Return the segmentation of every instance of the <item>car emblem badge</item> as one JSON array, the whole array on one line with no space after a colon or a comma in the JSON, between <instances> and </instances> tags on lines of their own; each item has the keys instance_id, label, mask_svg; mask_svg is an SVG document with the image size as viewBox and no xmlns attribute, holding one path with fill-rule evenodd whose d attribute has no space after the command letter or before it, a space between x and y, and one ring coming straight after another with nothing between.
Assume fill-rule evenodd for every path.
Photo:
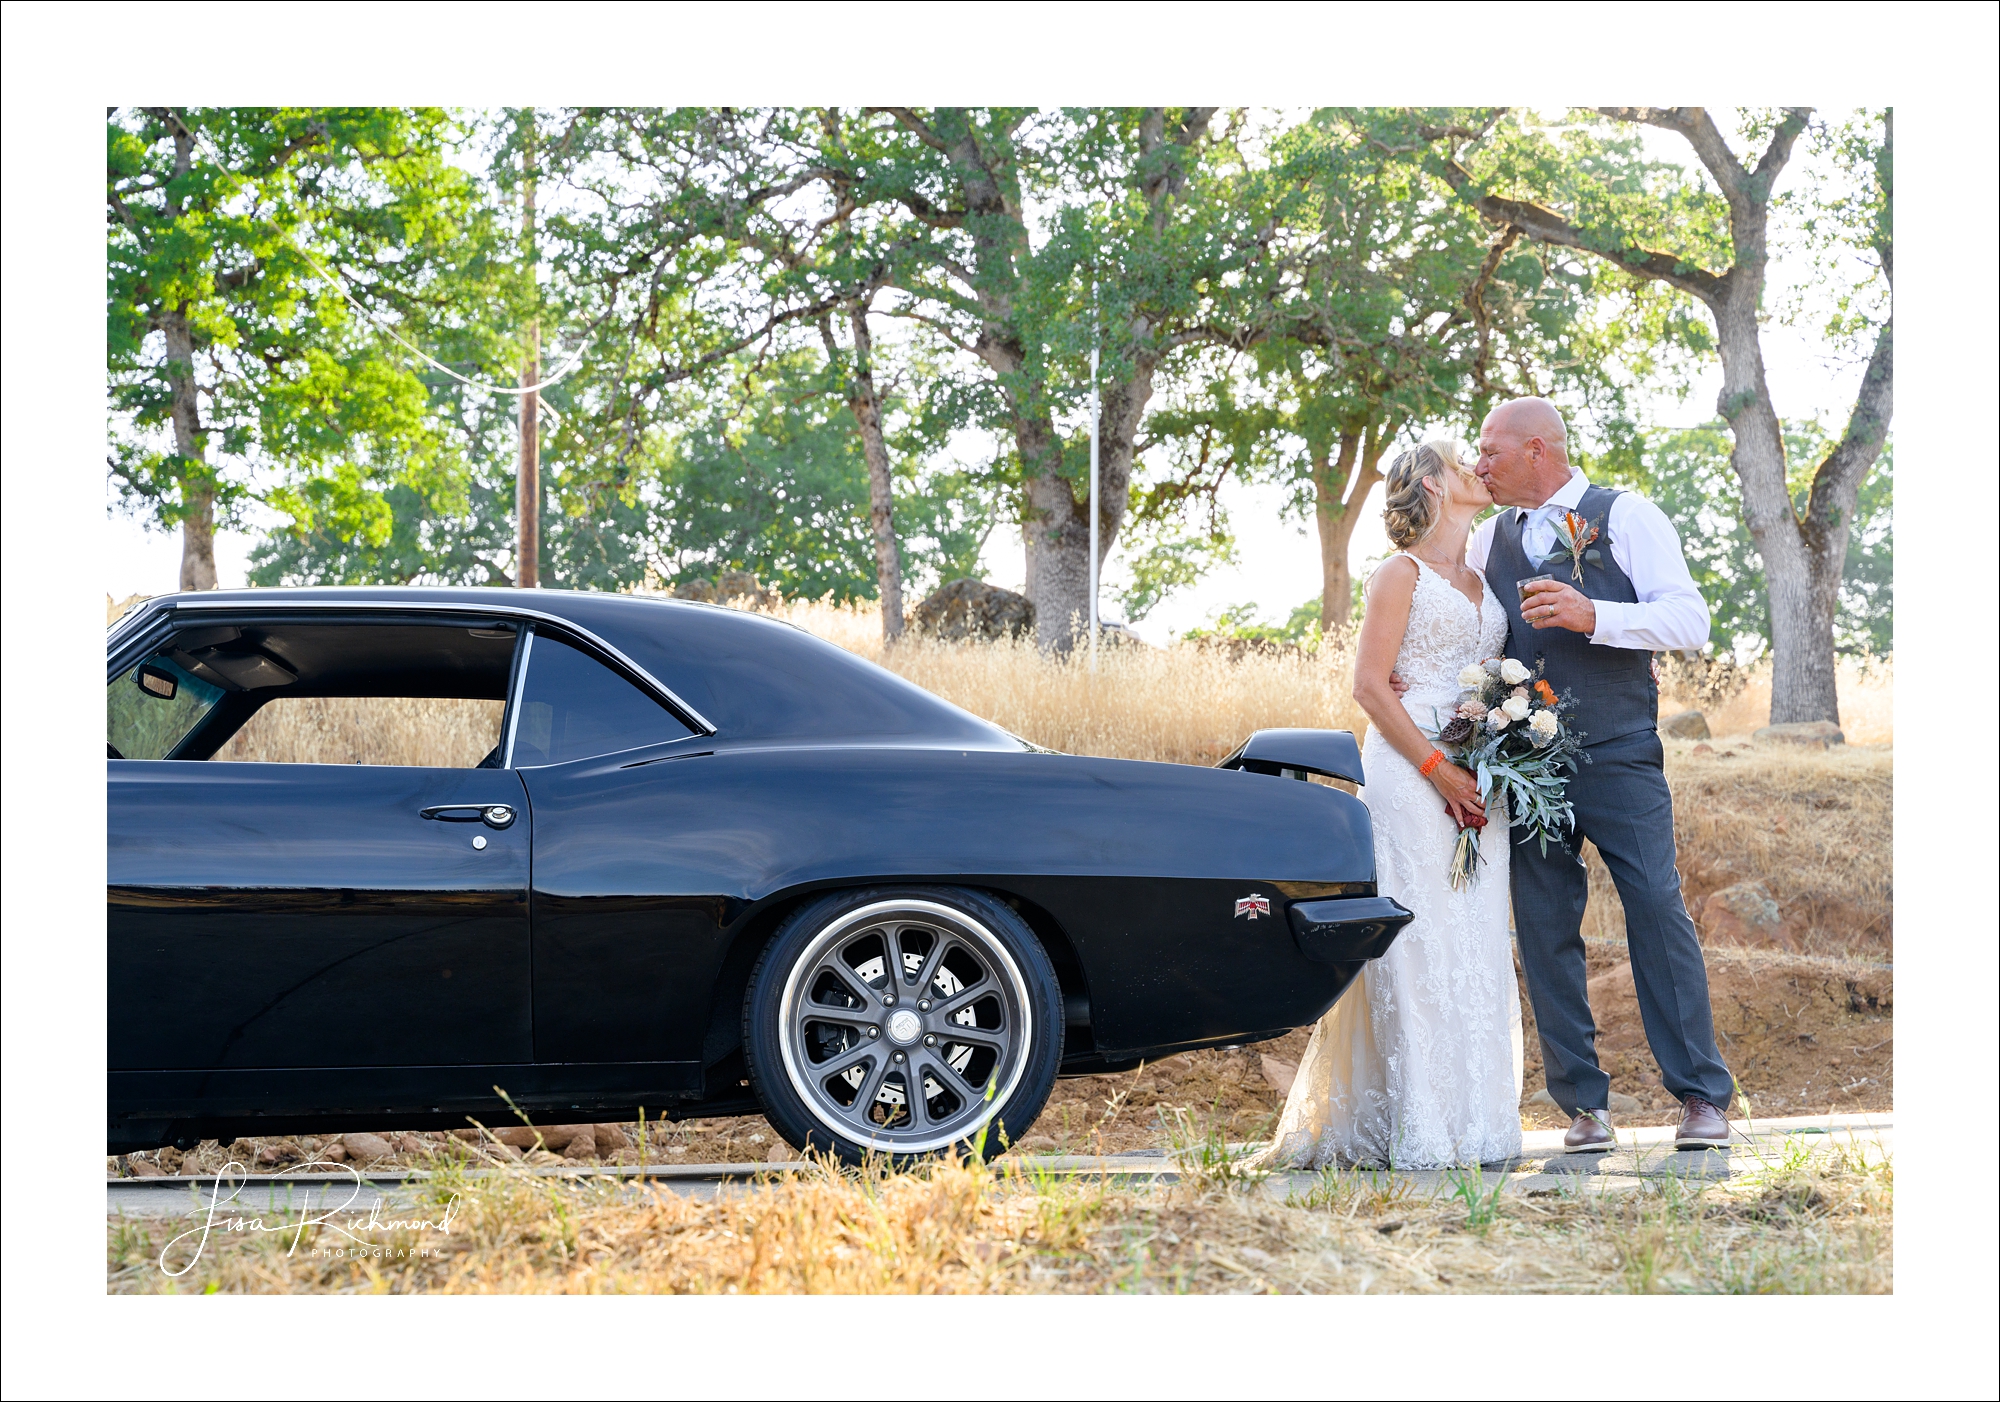
<instances>
[{"instance_id":1,"label":"car emblem badge","mask_svg":"<svg viewBox=\"0 0 2000 1402\"><path fill-rule=\"evenodd\" d=\"M1253 920L1261 916L1269 916L1271 912L1269 897L1262 895L1252 895L1236 900L1234 916L1238 918L1246 917Z\"/></svg>"}]
</instances>

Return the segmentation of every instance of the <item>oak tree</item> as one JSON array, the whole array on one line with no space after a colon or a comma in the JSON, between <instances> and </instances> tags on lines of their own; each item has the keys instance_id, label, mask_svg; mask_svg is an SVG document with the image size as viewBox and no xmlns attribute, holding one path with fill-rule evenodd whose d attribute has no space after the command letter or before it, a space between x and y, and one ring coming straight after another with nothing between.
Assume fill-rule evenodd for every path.
<instances>
[{"instance_id":1,"label":"oak tree","mask_svg":"<svg viewBox=\"0 0 2000 1402\"><path fill-rule=\"evenodd\" d=\"M1595 116L1613 128L1641 125L1673 133L1688 143L1707 182L1635 180L1598 132L1587 127L1555 139L1529 120L1494 111L1449 123L1418 123L1442 179L1492 223L1549 244L1578 249L1690 296L1711 315L1724 379L1717 406L1732 435L1731 465L1741 485L1743 516L1763 565L1774 659L1771 719L1775 722L1837 720L1835 622L1860 488L1884 447L1892 410L1893 326L1892 124L1887 110L1871 118L1872 132L1815 124L1812 108L1796 107L1744 114L1741 132L1755 150L1739 155L1713 111L1697 107L1605 107ZM1781 419L1766 378L1761 334L1779 182L1809 132L1848 170L1850 194L1817 214L1870 268L1846 304L1848 333L1872 344L1847 424L1814 467L1801 499L1794 497Z\"/></svg>"},{"instance_id":2,"label":"oak tree","mask_svg":"<svg viewBox=\"0 0 2000 1402\"><path fill-rule=\"evenodd\" d=\"M214 588L213 533L259 495L338 525L346 535L387 538L392 526L382 486L399 481L425 496L453 491L456 464L436 433L421 367L370 323L370 314L410 326L461 327L469 309L464 286L440 289L440 273L461 263L478 204L468 180L447 162L452 123L436 108L113 108L107 131L108 334L111 481L130 506L183 533L182 589Z\"/></svg>"}]
</instances>

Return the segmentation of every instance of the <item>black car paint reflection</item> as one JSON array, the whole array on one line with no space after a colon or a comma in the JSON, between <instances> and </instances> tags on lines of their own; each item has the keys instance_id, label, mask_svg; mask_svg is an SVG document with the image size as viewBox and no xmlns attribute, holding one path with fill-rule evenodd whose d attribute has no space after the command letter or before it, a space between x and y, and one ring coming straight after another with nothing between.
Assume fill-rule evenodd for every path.
<instances>
[{"instance_id":1,"label":"black car paint reflection","mask_svg":"<svg viewBox=\"0 0 2000 1402\"><path fill-rule=\"evenodd\" d=\"M204 656L244 671L223 649L259 648L298 675L286 694L423 694L426 674L396 649L313 660L301 627L484 629L519 626L588 650L674 710L673 738L634 750L540 767L453 769L203 762L257 709L259 692L235 692L164 761L109 761L110 1139L115 1148L212 1135L368 1126L448 1127L506 1112L497 1085L527 1112L571 1118L718 1114L749 1108L739 1039L745 983L757 952L787 910L828 889L925 880L992 891L1020 913L1051 955L1070 1022L1065 1073L1110 1069L1184 1049L1274 1034L1318 1018L1386 941L1303 945L1286 913L1296 902L1375 895L1367 810L1347 792L1230 770L1078 757L1042 752L869 663L780 622L702 605L551 591L365 589L220 593L153 600L110 635L110 679L185 638L225 640L171 653L204 676ZM508 643L453 666L432 693L510 697L516 696ZM422 810L456 804L518 808L510 827L427 820ZM1268 899L1269 917L1237 914L1249 895Z\"/></svg>"}]
</instances>

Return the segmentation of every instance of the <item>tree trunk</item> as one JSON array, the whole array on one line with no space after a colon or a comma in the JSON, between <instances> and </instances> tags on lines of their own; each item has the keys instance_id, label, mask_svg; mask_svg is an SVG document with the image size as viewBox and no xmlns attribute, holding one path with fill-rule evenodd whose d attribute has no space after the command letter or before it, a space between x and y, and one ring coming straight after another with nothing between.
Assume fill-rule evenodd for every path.
<instances>
[{"instance_id":1,"label":"tree trunk","mask_svg":"<svg viewBox=\"0 0 2000 1402\"><path fill-rule=\"evenodd\" d=\"M212 590L218 583L214 555L214 488L207 469L193 362L192 335L183 310L178 309L162 318L172 396L171 416L176 452L182 463L176 474L181 486L183 551L178 588L184 591Z\"/></svg>"},{"instance_id":2,"label":"tree trunk","mask_svg":"<svg viewBox=\"0 0 2000 1402\"><path fill-rule=\"evenodd\" d=\"M1088 624L1088 508L1080 507L1069 479L1060 474L1062 447L1052 421L1045 416L1016 415L1015 439L1024 470L1023 488L1026 501L1022 530L1026 559L1026 593L1036 609L1036 642L1044 652L1067 653Z\"/></svg>"},{"instance_id":3,"label":"tree trunk","mask_svg":"<svg viewBox=\"0 0 2000 1402\"><path fill-rule=\"evenodd\" d=\"M1763 564L1767 588L1773 656L1771 723L1838 719L1833 623L1848 532L1838 531L1840 555L1829 573L1801 530L1789 490L1782 432L1766 380L1758 332L1756 289L1762 278L1738 280L1740 264L1727 296L1712 305L1725 378L1717 406L1733 431L1732 466L1742 484L1745 518Z\"/></svg>"},{"instance_id":4,"label":"tree trunk","mask_svg":"<svg viewBox=\"0 0 2000 1402\"><path fill-rule=\"evenodd\" d=\"M520 396L517 484L517 553L516 588L539 588L539 392L531 389ZM533 117L525 118L525 141L523 151L522 220L521 241L530 276L534 278L536 255L536 156ZM523 387L540 384L539 320L531 318L527 330L521 383Z\"/></svg>"},{"instance_id":5,"label":"tree trunk","mask_svg":"<svg viewBox=\"0 0 2000 1402\"><path fill-rule=\"evenodd\" d=\"M1374 486L1382 480L1380 464L1401 425L1367 426L1342 430L1336 455L1321 449L1314 452L1312 470L1322 569L1321 635L1330 636L1352 624L1353 602L1350 544L1361 510Z\"/></svg>"},{"instance_id":6,"label":"tree trunk","mask_svg":"<svg viewBox=\"0 0 2000 1402\"><path fill-rule=\"evenodd\" d=\"M181 591L211 590L218 587L213 541L214 533L213 491L205 486L197 488L193 483L183 480L183 496L186 509L182 519L183 553L179 584Z\"/></svg>"},{"instance_id":7,"label":"tree trunk","mask_svg":"<svg viewBox=\"0 0 2000 1402\"><path fill-rule=\"evenodd\" d=\"M874 543L884 641L893 642L902 635L905 625L899 551L894 527L891 467L882 430L880 396L872 375L872 341L867 324L867 306L857 302L849 312L855 354L849 403L857 423L868 470L870 489L870 520Z\"/></svg>"},{"instance_id":8,"label":"tree trunk","mask_svg":"<svg viewBox=\"0 0 2000 1402\"><path fill-rule=\"evenodd\" d=\"M1050 419L1016 416L1016 442L1023 463L1028 512L1023 528L1028 564L1027 593L1036 606L1037 643L1043 650L1064 653L1089 632L1090 532L1088 480L1077 482L1061 474L1062 446ZM1108 559L1128 510L1130 481L1139 426L1154 385L1155 365L1150 356L1140 357L1131 379L1106 386L1100 407L1099 517L1098 566Z\"/></svg>"}]
</instances>

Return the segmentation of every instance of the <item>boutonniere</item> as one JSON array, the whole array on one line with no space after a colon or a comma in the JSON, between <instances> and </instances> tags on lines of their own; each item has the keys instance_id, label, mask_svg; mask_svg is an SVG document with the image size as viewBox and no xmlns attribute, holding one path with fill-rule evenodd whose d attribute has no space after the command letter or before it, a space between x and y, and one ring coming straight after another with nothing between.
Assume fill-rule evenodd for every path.
<instances>
[{"instance_id":1,"label":"boutonniere","mask_svg":"<svg viewBox=\"0 0 2000 1402\"><path fill-rule=\"evenodd\" d=\"M1601 522L1593 522L1576 512L1564 511L1554 522L1556 543L1545 563L1564 561L1572 563L1575 583L1582 584L1582 570L1584 562L1601 563L1601 552L1589 548L1601 535Z\"/></svg>"}]
</instances>

